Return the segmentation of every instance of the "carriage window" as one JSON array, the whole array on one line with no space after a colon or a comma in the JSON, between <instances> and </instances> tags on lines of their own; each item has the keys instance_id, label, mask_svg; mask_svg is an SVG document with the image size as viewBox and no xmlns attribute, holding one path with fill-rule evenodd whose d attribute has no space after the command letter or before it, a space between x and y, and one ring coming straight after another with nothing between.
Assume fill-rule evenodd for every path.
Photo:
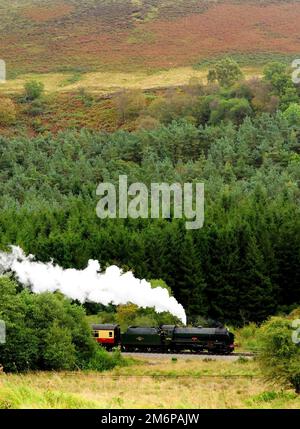
<instances>
[{"instance_id":1,"label":"carriage window","mask_svg":"<svg viewBox=\"0 0 300 429\"><path fill-rule=\"evenodd\" d=\"M112 338L113 336L113 332L110 331L109 333L109 337Z\"/></svg>"},{"instance_id":2,"label":"carriage window","mask_svg":"<svg viewBox=\"0 0 300 429\"><path fill-rule=\"evenodd\" d=\"M97 331L93 331L93 336L96 338L100 337L99 336L99 332Z\"/></svg>"}]
</instances>

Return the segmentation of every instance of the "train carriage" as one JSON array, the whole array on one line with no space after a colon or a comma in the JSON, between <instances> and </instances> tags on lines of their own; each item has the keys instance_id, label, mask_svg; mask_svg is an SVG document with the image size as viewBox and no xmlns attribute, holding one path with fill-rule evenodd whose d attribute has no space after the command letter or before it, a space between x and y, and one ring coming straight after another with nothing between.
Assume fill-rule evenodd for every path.
<instances>
[{"instance_id":1,"label":"train carriage","mask_svg":"<svg viewBox=\"0 0 300 429\"><path fill-rule=\"evenodd\" d=\"M95 324L93 325L92 326L93 336L97 342L107 349L111 349L118 346L120 343L120 330L119 325L115 324Z\"/></svg>"}]
</instances>

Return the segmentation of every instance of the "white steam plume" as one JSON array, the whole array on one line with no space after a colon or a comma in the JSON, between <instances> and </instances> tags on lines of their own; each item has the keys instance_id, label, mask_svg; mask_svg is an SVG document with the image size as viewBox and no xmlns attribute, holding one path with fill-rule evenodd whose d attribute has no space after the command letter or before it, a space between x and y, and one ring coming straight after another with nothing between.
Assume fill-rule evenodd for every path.
<instances>
[{"instance_id":1,"label":"white steam plume","mask_svg":"<svg viewBox=\"0 0 300 429\"><path fill-rule=\"evenodd\" d=\"M116 266L109 266L104 273L100 273L100 265L98 261L90 260L87 267L83 270L69 269L64 269L52 262L46 263L35 261L33 255L26 256L22 249L11 245L12 251L11 253L0 252L0 274L10 271L14 272L19 282L28 287L35 293L52 292L59 291L71 299L76 300L82 303L87 302L92 302L107 305L111 303L115 305L131 303L143 308L152 307L159 313L166 311L177 317L184 323L186 323L186 315L183 306L177 302L175 298L170 296L167 290L161 287L152 288L149 282L135 278L132 272L123 273L121 269Z\"/></svg>"}]
</instances>

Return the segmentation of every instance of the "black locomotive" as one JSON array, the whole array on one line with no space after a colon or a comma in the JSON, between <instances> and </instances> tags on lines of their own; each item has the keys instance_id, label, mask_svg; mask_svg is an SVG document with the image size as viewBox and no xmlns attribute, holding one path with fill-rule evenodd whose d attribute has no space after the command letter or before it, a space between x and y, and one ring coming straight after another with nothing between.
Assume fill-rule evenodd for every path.
<instances>
[{"instance_id":1,"label":"black locomotive","mask_svg":"<svg viewBox=\"0 0 300 429\"><path fill-rule=\"evenodd\" d=\"M174 352L179 353L187 351L194 352L207 352L213 354L228 354L234 352L234 335L225 328L221 327L214 328L192 327L178 327L174 325L163 325L158 328L154 327L139 327L133 326L128 328L126 332L121 333L119 325L98 324L92 326L94 336L97 342L107 349L111 349L115 347L120 347L123 352L156 352L163 353Z\"/></svg>"}]
</instances>

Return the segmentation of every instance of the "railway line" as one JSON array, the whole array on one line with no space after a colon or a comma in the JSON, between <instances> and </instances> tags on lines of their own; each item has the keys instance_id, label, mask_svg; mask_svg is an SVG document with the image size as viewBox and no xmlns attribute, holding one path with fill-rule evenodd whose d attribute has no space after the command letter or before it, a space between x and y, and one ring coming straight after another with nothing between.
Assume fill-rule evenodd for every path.
<instances>
[{"instance_id":1,"label":"railway line","mask_svg":"<svg viewBox=\"0 0 300 429\"><path fill-rule=\"evenodd\" d=\"M172 358L181 359L196 359L200 360L209 359L218 361L237 361L240 357L244 357L250 359L254 358L255 354L250 352L240 352L232 353L229 355L214 354L204 353L193 353L189 352L177 353L168 353L146 352L123 352L125 356L130 356L138 358L155 359L174 359Z\"/></svg>"}]
</instances>

